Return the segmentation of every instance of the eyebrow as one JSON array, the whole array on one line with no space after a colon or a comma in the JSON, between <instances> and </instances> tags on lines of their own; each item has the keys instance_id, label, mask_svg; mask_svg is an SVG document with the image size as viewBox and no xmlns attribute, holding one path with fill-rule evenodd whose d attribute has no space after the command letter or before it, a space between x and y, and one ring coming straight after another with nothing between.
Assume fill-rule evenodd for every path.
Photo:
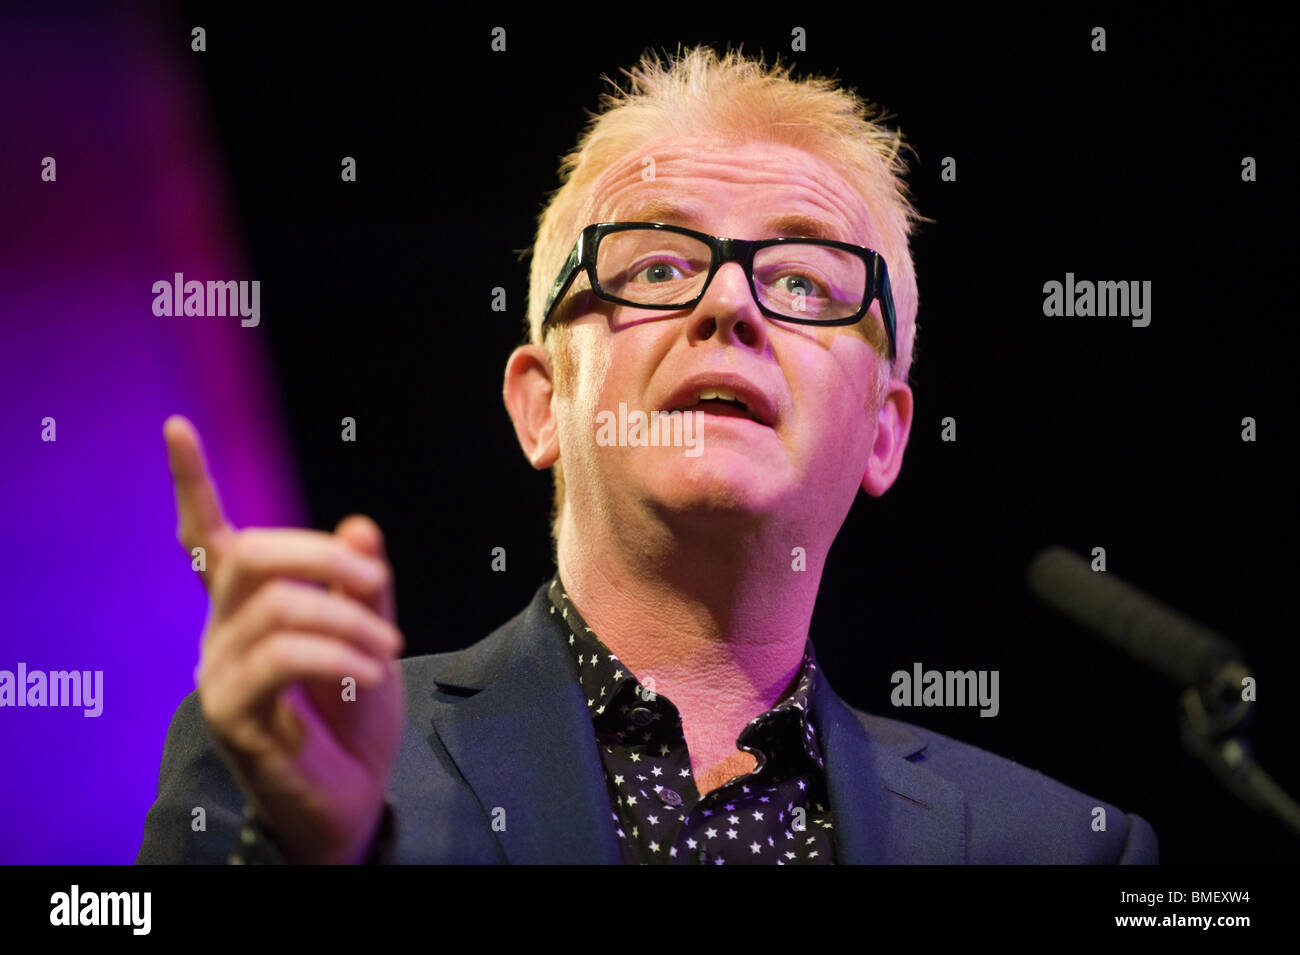
<instances>
[{"instance_id":1,"label":"eyebrow","mask_svg":"<svg viewBox=\"0 0 1300 955\"><path fill-rule=\"evenodd\" d=\"M801 214L786 214L767 221L766 226L768 233L783 236L797 236L833 240L843 240L834 229L818 218Z\"/></svg>"},{"instance_id":2,"label":"eyebrow","mask_svg":"<svg viewBox=\"0 0 1300 955\"><path fill-rule=\"evenodd\" d=\"M698 229L702 219L697 207L664 197L655 197L631 207L625 215L628 221L656 221ZM788 237L794 236L845 241L838 232L822 220L812 216L796 213L788 213L776 216L766 221L763 235L753 238L765 238L777 236Z\"/></svg>"},{"instance_id":3,"label":"eyebrow","mask_svg":"<svg viewBox=\"0 0 1300 955\"><path fill-rule=\"evenodd\" d=\"M625 215L631 221L656 221L677 225L684 225L688 227L696 227L702 220L697 207L687 205L675 200L663 197L653 197L632 207Z\"/></svg>"}]
</instances>

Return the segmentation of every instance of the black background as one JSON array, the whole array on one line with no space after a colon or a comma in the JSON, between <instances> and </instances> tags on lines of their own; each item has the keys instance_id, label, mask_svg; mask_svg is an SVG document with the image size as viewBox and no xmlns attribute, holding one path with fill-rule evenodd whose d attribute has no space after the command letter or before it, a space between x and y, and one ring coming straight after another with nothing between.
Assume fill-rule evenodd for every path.
<instances>
[{"instance_id":1,"label":"black background","mask_svg":"<svg viewBox=\"0 0 1300 955\"><path fill-rule=\"evenodd\" d=\"M280 21L185 3L173 17L178 31L205 26L209 50L195 55L231 182L254 276L264 281L263 317L315 527L328 528L349 512L370 513L386 531L410 653L466 647L521 609L553 568L548 528L551 480L524 460L500 397L505 358L523 339L528 263L521 260L558 164L611 78L647 49L704 42L787 56L804 72L830 73L885 107L919 154L909 179L925 223L914 240L920 297L913 431L900 481L883 499L860 496L831 554L811 632L826 674L848 702L986 747L1150 820L1160 837L1162 862L1295 861L1298 842L1240 807L1178 747L1176 690L1036 602L1024 585L1025 564L1041 546L1106 547L1109 570L1236 641L1259 676L1257 750L1263 764L1294 792L1296 629L1284 604L1295 567L1293 231L1292 29L1220 14L1174 21L1094 14L953 19L935 12L907 21L873 11L754 15L708 23L687 6L555 10L552 21L498 17L452 23L437 15L332 19L320 11ZM890 674L917 661L933 669L999 669L1002 711L891 708ZM1069 272L1080 279L1152 281L1152 324L1143 329L1117 318L1044 318L1042 285ZM341 157L357 157L358 182L340 182ZM342 416L357 418L357 443L339 441ZM939 180L941 157L957 158L958 182ZM789 53L792 27L807 29L807 52ZM1092 27L1107 28L1107 53L1090 52ZM1260 181L1242 183L1240 161L1255 156ZM1242 417L1257 418L1259 441L1241 441ZM491 51L492 27L507 28L507 52ZM944 416L957 419L958 441L939 440ZM491 550L506 548L508 572L491 572ZM508 312L490 310L493 287L506 288Z\"/></svg>"}]
</instances>

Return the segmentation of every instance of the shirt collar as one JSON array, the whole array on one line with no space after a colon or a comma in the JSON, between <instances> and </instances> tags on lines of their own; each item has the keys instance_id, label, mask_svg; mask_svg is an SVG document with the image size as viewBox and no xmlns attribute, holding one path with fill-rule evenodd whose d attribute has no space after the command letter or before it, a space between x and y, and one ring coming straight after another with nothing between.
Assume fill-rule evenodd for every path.
<instances>
[{"instance_id":1,"label":"shirt collar","mask_svg":"<svg viewBox=\"0 0 1300 955\"><path fill-rule=\"evenodd\" d=\"M652 686L644 686L632 671L618 659L586 623L570 600L557 569L547 588L552 615L557 619L597 731L623 726L627 708L652 693L671 703ZM817 767L825 767L811 716L811 706L818 666L810 637L806 642L801 667L794 681L794 689L784 700L751 721L738 737L738 743L770 750L767 755L787 747L802 751Z\"/></svg>"}]
</instances>

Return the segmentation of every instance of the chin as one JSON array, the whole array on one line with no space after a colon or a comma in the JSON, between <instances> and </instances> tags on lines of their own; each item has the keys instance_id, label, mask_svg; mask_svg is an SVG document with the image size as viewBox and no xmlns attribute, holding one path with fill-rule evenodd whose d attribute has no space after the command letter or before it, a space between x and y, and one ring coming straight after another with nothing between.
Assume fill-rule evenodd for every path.
<instances>
[{"instance_id":1,"label":"chin","mask_svg":"<svg viewBox=\"0 0 1300 955\"><path fill-rule=\"evenodd\" d=\"M695 458L685 458L657 469L645 488L646 495L669 522L675 519L712 526L743 525L778 514L786 505L791 488L780 485L771 471L739 455L707 453Z\"/></svg>"}]
</instances>

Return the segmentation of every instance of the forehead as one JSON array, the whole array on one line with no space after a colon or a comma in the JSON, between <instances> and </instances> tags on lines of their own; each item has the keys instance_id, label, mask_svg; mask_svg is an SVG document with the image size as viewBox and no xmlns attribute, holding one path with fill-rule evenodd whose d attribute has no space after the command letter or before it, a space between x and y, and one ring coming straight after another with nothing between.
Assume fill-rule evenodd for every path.
<instances>
[{"instance_id":1,"label":"forehead","mask_svg":"<svg viewBox=\"0 0 1300 955\"><path fill-rule=\"evenodd\" d=\"M635 150L606 170L595 182L586 207L583 225L603 221L665 221L737 238L759 238L780 234L801 234L873 246L877 237L865 200L833 167L816 155L786 144L766 140L744 141L695 136L664 138Z\"/></svg>"}]
</instances>

